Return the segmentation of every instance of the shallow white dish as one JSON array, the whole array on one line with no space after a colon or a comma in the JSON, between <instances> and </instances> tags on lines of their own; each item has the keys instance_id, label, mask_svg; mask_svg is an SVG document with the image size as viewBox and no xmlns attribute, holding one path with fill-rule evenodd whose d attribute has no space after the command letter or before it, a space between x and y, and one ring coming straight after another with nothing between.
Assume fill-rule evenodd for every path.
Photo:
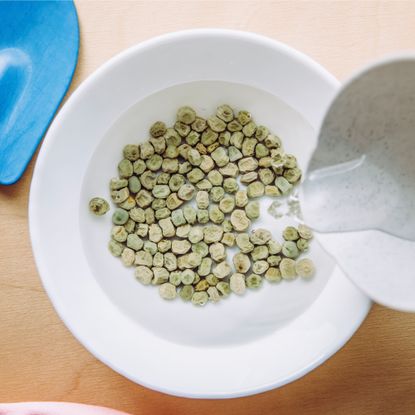
<instances>
[{"instance_id":1,"label":"shallow white dish","mask_svg":"<svg viewBox=\"0 0 415 415\"><path fill-rule=\"evenodd\" d=\"M304 169L315 145L314 129L318 127L327 105L338 88L338 82L321 67L305 56L282 44L253 34L221 30L194 30L167 35L140 44L116 56L92 75L73 93L52 124L44 141L33 176L29 209L31 238L36 261L44 286L60 317L83 345L100 360L130 379L145 386L174 395L203 398L223 398L248 395L274 388L295 380L326 360L350 338L366 316L371 303L342 273L316 242L312 246L311 254L319 271L311 282L300 280L273 285L264 282L262 289L249 292L243 297L234 296L216 305L209 304L200 309L179 301L163 302L154 287L145 287L134 280L133 272L108 254L106 246L110 229L110 214L102 218L91 217L87 210L88 199L96 195L108 196L108 179L114 176L123 144L146 140L148 127L156 118L171 123L178 105L191 104L203 115L211 113L218 104L226 102L236 107L250 109L258 123L267 125L282 137L287 150L297 155ZM278 235L285 222L277 221L267 214L265 200L260 223Z\"/></svg>"}]
</instances>

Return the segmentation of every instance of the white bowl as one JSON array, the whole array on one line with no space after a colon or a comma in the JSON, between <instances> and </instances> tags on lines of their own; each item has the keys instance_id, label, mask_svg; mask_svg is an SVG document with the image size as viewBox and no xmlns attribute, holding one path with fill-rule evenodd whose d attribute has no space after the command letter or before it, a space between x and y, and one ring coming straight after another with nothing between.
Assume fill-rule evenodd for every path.
<instances>
[{"instance_id":1,"label":"white bowl","mask_svg":"<svg viewBox=\"0 0 415 415\"><path fill-rule=\"evenodd\" d=\"M203 398L223 398L253 394L280 386L298 378L326 360L349 339L364 319L370 307L370 301L350 283L316 242L312 246L311 255L319 270L312 281L297 280L274 285L264 283L262 289L200 308L179 301L167 302L160 300L156 288L143 286L134 280L133 273L107 252L111 215L96 218L88 213L88 200L95 195L109 197L108 180L114 175L123 144L146 140L149 124L159 118L172 123L178 105L190 104L204 115L212 112L218 104L226 102L237 108L249 108L257 121L270 127L283 138L287 151L294 152L304 169L315 145L314 129L318 127L327 105L338 88L338 82L319 65L293 49L258 35L222 30L195 30L166 35L140 44L118 55L94 73L73 93L50 127L38 158L32 184L29 211L32 243L38 269L47 292L62 320L85 347L99 359L126 377L145 386L174 395ZM262 206L262 224L278 235L286 221L273 219Z\"/></svg>"}]
</instances>

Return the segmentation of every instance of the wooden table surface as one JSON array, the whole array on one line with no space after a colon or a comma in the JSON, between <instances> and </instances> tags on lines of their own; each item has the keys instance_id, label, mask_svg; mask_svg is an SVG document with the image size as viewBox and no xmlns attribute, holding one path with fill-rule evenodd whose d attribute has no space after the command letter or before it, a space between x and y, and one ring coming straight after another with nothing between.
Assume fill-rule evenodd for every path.
<instances>
[{"instance_id":1,"label":"wooden table surface","mask_svg":"<svg viewBox=\"0 0 415 415\"><path fill-rule=\"evenodd\" d=\"M367 319L349 343L326 363L301 379L280 389L247 398L217 401L183 399L165 395L146 389L127 380L99 362L78 343L58 318L42 288L35 266L29 241L27 208L29 187L33 169L33 160L23 178L13 186L0 188L0 402L43 400L71 401L109 406L135 414L175 414L312 414L415 414L415 315L405 314L374 306ZM319 62L340 79L344 79L363 64L384 54L415 47L415 2L379 1L334 2L208 1L146 1L136 2L112 1L108 2L76 1L82 34L79 61L70 93L100 65L120 51L143 40L159 34L187 28L206 27L223 27L257 32L282 41L306 53Z\"/></svg>"}]
</instances>

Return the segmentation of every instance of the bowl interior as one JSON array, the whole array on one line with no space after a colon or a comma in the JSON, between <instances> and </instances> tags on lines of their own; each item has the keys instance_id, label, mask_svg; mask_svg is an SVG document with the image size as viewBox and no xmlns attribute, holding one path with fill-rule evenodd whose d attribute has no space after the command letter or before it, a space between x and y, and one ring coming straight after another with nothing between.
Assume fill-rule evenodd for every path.
<instances>
[{"instance_id":1,"label":"bowl interior","mask_svg":"<svg viewBox=\"0 0 415 415\"><path fill-rule=\"evenodd\" d=\"M301 166L306 165L315 145L315 134L309 123L297 112L281 100L264 91L246 85L217 81L201 81L183 84L164 89L141 100L131 107L112 125L95 150L85 173L79 209L80 229L85 252L92 273L112 301L138 324L160 336L172 341L185 344L219 345L248 342L276 330L303 312L322 290L334 268L334 263L315 240L307 256L313 259L317 268L316 276L308 281L302 279L274 284L265 281L260 290L248 290L242 298L235 295L216 304L209 304L203 308L195 307L178 299L173 302L166 302L159 297L157 286L144 286L135 280L133 267L125 268L119 258L112 257L107 249L111 225L111 214L101 217L93 217L85 207L92 196L100 195L110 200L108 184L110 178L117 175L117 165L122 156L122 149L125 144L142 142L147 139L149 126L155 121L161 119L171 126L174 122L176 109L183 105L192 105L200 115L205 117L213 113L218 105L228 103L237 110L245 108L251 111L256 122L265 125L282 138L285 150L296 155ZM281 241L282 228L291 222L289 218L275 219L268 212L268 208L274 199L265 196L261 201L261 218L252 224L251 229L262 227L271 230L274 238ZM232 264L232 255L238 251L234 249L228 249L228 261Z\"/></svg>"}]
</instances>

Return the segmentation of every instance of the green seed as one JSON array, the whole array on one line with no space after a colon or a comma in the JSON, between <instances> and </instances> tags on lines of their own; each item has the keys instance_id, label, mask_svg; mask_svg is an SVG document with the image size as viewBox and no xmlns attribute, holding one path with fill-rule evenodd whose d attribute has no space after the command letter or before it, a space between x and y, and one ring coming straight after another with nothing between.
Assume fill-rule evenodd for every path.
<instances>
[{"instance_id":1,"label":"green seed","mask_svg":"<svg viewBox=\"0 0 415 415\"><path fill-rule=\"evenodd\" d=\"M231 293L231 291L229 283L224 281L220 281L216 286L217 290L224 296L226 297L227 296Z\"/></svg>"},{"instance_id":2,"label":"green seed","mask_svg":"<svg viewBox=\"0 0 415 415\"><path fill-rule=\"evenodd\" d=\"M183 211L182 209L177 209L171 212L171 220L176 227L182 225L186 224L186 220L184 216Z\"/></svg>"},{"instance_id":3,"label":"green seed","mask_svg":"<svg viewBox=\"0 0 415 415\"><path fill-rule=\"evenodd\" d=\"M297 246L295 242L291 241L285 241L282 246L282 254L287 257L290 258L297 258L299 255L299 251Z\"/></svg>"},{"instance_id":4,"label":"green seed","mask_svg":"<svg viewBox=\"0 0 415 415\"><path fill-rule=\"evenodd\" d=\"M312 231L308 226L301 224L298 227L298 232L301 237L302 238L308 240L312 239L313 235Z\"/></svg>"},{"instance_id":5,"label":"green seed","mask_svg":"<svg viewBox=\"0 0 415 415\"><path fill-rule=\"evenodd\" d=\"M187 207L186 205L183 209L184 216L188 224L193 225L196 221L197 216L195 208L189 205Z\"/></svg>"},{"instance_id":6,"label":"green seed","mask_svg":"<svg viewBox=\"0 0 415 415\"><path fill-rule=\"evenodd\" d=\"M169 275L169 283L170 283L177 287L181 284L181 272L179 271L171 271Z\"/></svg>"},{"instance_id":7,"label":"green seed","mask_svg":"<svg viewBox=\"0 0 415 415\"><path fill-rule=\"evenodd\" d=\"M164 135L164 136L167 146L172 146L176 147L180 145L181 141L181 137L174 128L167 128L166 132Z\"/></svg>"},{"instance_id":8,"label":"green seed","mask_svg":"<svg viewBox=\"0 0 415 415\"><path fill-rule=\"evenodd\" d=\"M249 288L254 289L258 289L262 284L262 277L254 273L251 273L246 279L246 286Z\"/></svg>"},{"instance_id":9,"label":"green seed","mask_svg":"<svg viewBox=\"0 0 415 415\"><path fill-rule=\"evenodd\" d=\"M111 234L112 238L118 242L125 242L127 239L128 234L124 227L124 226L119 225L112 227Z\"/></svg>"},{"instance_id":10,"label":"green seed","mask_svg":"<svg viewBox=\"0 0 415 415\"><path fill-rule=\"evenodd\" d=\"M251 113L245 110L240 110L237 115L237 119L242 126L244 126L248 124L251 120L252 118Z\"/></svg>"},{"instance_id":11,"label":"green seed","mask_svg":"<svg viewBox=\"0 0 415 415\"><path fill-rule=\"evenodd\" d=\"M212 144L218 140L218 133L208 128L202 133L201 140L201 144L205 145L203 146L208 146Z\"/></svg>"},{"instance_id":12,"label":"green seed","mask_svg":"<svg viewBox=\"0 0 415 415\"><path fill-rule=\"evenodd\" d=\"M152 256L150 253L143 250L139 250L135 255L135 264L138 265L142 265L144 266L151 267L153 262L152 260Z\"/></svg>"},{"instance_id":13,"label":"green seed","mask_svg":"<svg viewBox=\"0 0 415 415\"><path fill-rule=\"evenodd\" d=\"M262 259L266 259L269 255L268 247L264 245L258 245L260 246L256 246L251 253L251 256L254 261L260 260Z\"/></svg>"},{"instance_id":14,"label":"green seed","mask_svg":"<svg viewBox=\"0 0 415 415\"><path fill-rule=\"evenodd\" d=\"M222 212L216 204L209 209L209 218L213 223L218 224L222 223L223 222L225 217L223 212Z\"/></svg>"},{"instance_id":15,"label":"green seed","mask_svg":"<svg viewBox=\"0 0 415 415\"><path fill-rule=\"evenodd\" d=\"M186 302L191 300L194 293L194 288L190 285L186 285L182 287L179 293L180 298L184 301L186 301Z\"/></svg>"},{"instance_id":16,"label":"green seed","mask_svg":"<svg viewBox=\"0 0 415 415\"><path fill-rule=\"evenodd\" d=\"M281 273L282 278L286 280L290 280L295 279L297 275L296 270L296 263L293 259L287 258L283 258L281 261L279 268Z\"/></svg>"},{"instance_id":17,"label":"green seed","mask_svg":"<svg viewBox=\"0 0 415 415\"><path fill-rule=\"evenodd\" d=\"M172 284L167 282L159 286L159 293L162 298L166 300L171 300L175 299L177 294L176 291L176 287Z\"/></svg>"},{"instance_id":18,"label":"green seed","mask_svg":"<svg viewBox=\"0 0 415 415\"><path fill-rule=\"evenodd\" d=\"M146 164L144 160L139 159L133 163L133 168L134 174L139 175L140 175L144 172L146 168Z\"/></svg>"},{"instance_id":19,"label":"green seed","mask_svg":"<svg viewBox=\"0 0 415 415\"><path fill-rule=\"evenodd\" d=\"M158 208L156 208L153 206L154 202L153 200L152 208L158 210L155 210L155 218L158 220L166 218L170 216L171 215L171 211L167 207L156 209ZM162 199L156 199L156 201L159 200L164 200Z\"/></svg>"},{"instance_id":20,"label":"green seed","mask_svg":"<svg viewBox=\"0 0 415 415\"><path fill-rule=\"evenodd\" d=\"M259 218L260 214L260 205L258 201L251 201L245 206L245 210L246 216L250 219L255 219Z\"/></svg>"},{"instance_id":21,"label":"green seed","mask_svg":"<svg viewBox=\"0 0 415 415\"><path fill-rule=\"evenodd\" d=\"M230 146L228 149L228 153L229 159L231 162L234 162L242 158L243 156L241 152L238 148L234 146ZM235 134L237 134L236 132Z\"/></svg>"},{"instance_id":22,"label":"green seed","mask_svg":"<svg viewBox=\"0 0 415 415\"><path fill-rule=\"evenodd\" d=\"M269 266L268 262L264 260L258 260L253 263L252 268L253 273L260 275L265 273L268 270Z\"/></svg>"},{"instance_id":23,"label":"green seed","mask_svg":"<svg viewBox=\"0 0 415 415\"><path fill-rule=\"evenodd\" d=\"M203 179L205 175L203 171L200 168L196 167L197 168L193 168L186 176L189 181L189 182L193 183L193 184L198 182Z\"/></svg>"},{"instance_id":24,"label":"green seed","mask_svg":"<svg viewBox=\"0 0 415 415\"><path fill-rule=\"evenodd\" d=\"M241 207L239 208L245 207L248 203L248 196L246 190L240 190L235 193L235 203L236 207Z\"/></svg>"},{"instance_id":25,"label":"green seed","mask_svg":"<svg viewBox=\"0 0 415 415\"><path fill-rule=\"evenodd\" d=\"M209 225L205 227L204 227L202 231L203 233L203 239L205 243L209 244L220 241L223 235L223 228L217 225Z\"/></svg>"},{"instance_id":26,"label":"green seed","mask_svg":"<svg viewBox=\"0 0 415 415\"><path fill-rule=\"evenodd\" d=\"M309 243L308 240L301 238L296 242L298 248L301 252L305 252L308 251L309 247Z\"/></svg>"},{"instance_id":27,"label":"green seed","mask_svg":"<svg viewBox=\"0 0 415 415\"><path fill-rule=\"evenodd\" d=\"M109 204L108 203L105 199L99 197L95 197L90 200L89 205L89 209L94 215L101 216L108 212L110 208Z\"/></svg>"},{"instance_id":28,"label":"green seed","mask_svg":"<svg viewBox=\"0 0 415 415\"><path fill-rule=\"evenodd\" d=\"M158 171L161 167L163 160L163 158L158 154L154 154L146 161L146 165L149 170L154 171Z\"/></svg>"},{"instance_id":29,"label":"green seed","mask_svg":"<svg viewBox=\"0 0 415 415\"><path fill-rule=\"evenodd\" d=\"M250 225L250 221L247 216L244 210L237 209L232 212L230 220L231 220L232 225L237 232L242 232L246 230Z\"/></svg>"},{"instance_id":30,"label":"green seed","mask_svg":"<svg viewBox=\"0 0 415 415\"><path fill-rule=\"evenodd\" d=\"M149 240L144 242L144 246L143 247L144 251L148 253L152 256L157 252L157 244Z\"/></svg>"},{"instance_id":31,"label":"green seed","mask_svg":"<svg viewBox=\"0 0 415 415\"><path fill-rule=\"evenodd\" d=\"M225 179L223 183L223 189L228 193L236 193L239 189L239 185L236 179L234 178L229 177Z\"/></svg>"},{"instance_id":32,"label":"green seed","mask_svg":"<svg viewBox=\"0 0 415 415\"><path fill-rule=\"evenodd\" d=\"M124 226L125 229L129 234L134 232L136 224L132 219L129 219Z\"/></svg>"},{"instance_id":33,"label":"green seed","mask_svg":"<svg viewBox=\"0 0 415 415\"><path fill-rule=\"evenodd\" d=\"M135 275L136 279L144 285L149 285L151 282L153 277L153 273L149 267L145 266L137 266L135 270Z\"/></svg>"},{"instance_id":34,"label":"green seed","mask_svg":"<svg viewBox=\"0 0 415 415\"><path fill-rule=\"evenodd\" d=\"M216 116L227 123L233 120L234 118L234 116L232 108L228 105L225 104L218 107L216 112Z\"/></svg>"},{"instance_id":35,"label":"green seed","mask_svg":"<svg viewBox=\"0 0 415 415\"><path fill-rule=\"evenodd\" d=\"M124 159L120 161L120 162L118 165L118 172L120 177L123 178L129 178L133 173L133 166L130 160Z\"/></svg>"},{"instance_id":36,"label":"green seed","mask_svg":"<svg viewBox=\"0 0 415 415\"><path fill-rule=\"evenodd\" d=\"M251 266L251 262L248 255L241 253L237 253L233 258L233 263L237 272L240 273L245 273L249 270Z\"/></svg>"},{"instance_id":37,"label":"green seed","mask_svg":"<svg viewBox=\"0 0 415 415\"><path fill-rule=\"evenodd\" d=\"M258 166L258 161L252 157L247 157L240 159L238 162L238 166L241 173L245 173L247 172L256 170Z\"/></svg>"},{"instance_id":38,"label":"green seed","mask_svg":"<svg viewBox=\"0 0 415 415\"><path fill-rule=\"evenodd\" d=\"M125 210L120 208L117 208L114 212L112 216L112 222L116 225L123 225L127 222L129 218L129 214L128 211Z\"/></svg>"},{"instance_id":39,"label":"green seed","mask_svg":"<svg viewBox=\"0 0 415 415\"><path fill-rule=\"evenodd\" d=\"M160 155L163 154L166 149L166 143L165 138L161 136L157 138L153 137L150 138L150 143L151 143L153 147L155 152Z\"/></svg>"},{"instance_id":40,"label":"green seed","mask_svg":"<svg viewBox=\"0 0 415 415\"><path fill-rule=\"evenodd\" d=\"M181 281L185 286L190 285L195 281L195 273L194 271L189 269L186 269L181 272Z\"/></svg>"},{"instance_id":41,"label":"green seed","mask_svg":"<svg viewBox=\"0 0 415 415\"><path fill-rule=\"evenodd\" d=\"M212 183L213 186L221 186L223 182L223 178L222 174L218 171L217 170L213 170L209 172L207 176L208 180Z\"/></svg>"},{"instance_id":42,"label":"green seed","mask_svg":"<svg viewBox=\"0 0 415 415\"><path fill-rule=\"evenodd\" d=\"M282 234L283 238L287 241L295 241L299 239L299 235L297 230L296 228L292 226L289 226L285 228Z\"/></svg>"},{"instance_id":43,"label":"green seed","mask_svg":"<svg viewBox=\"0 0 415 415\"><path fill-rule=\"evenodd\" d=\"M218 167L222 167L226 165L229 161L229 157L225 148L223 147L219 147L210 154L212 158L215 162Z\"/></svg>"},{"instance_id":44,"label":"green seed","mask_svg":"<svg viewBox=\"0 0 415 415\"><path fill-rule=\"evenodd\" d=\"M179 155L179 151L178 147L172 145L168 145L163 155L164 158L172 158L170 159L177 158ZM180 171L180 166L179 169Z\"/></svg>"},{"instance_id":45,"label":"green seed","mask_svg":"<svg viewBox=\"0 0 415 415\"><path fill-rule=\"evenodd\" d=\"M234 197L230 195L225 195L221 200L219 204L219 209L224 213L230 213L234 210L235 206L235 197Z\"/></svg>"},{"instance_id":46,"label":"green seed","mask_svg":"<svg viewBox=\"0 0 415 415\"><path fill-rule=\"evenodd\" d=\"M193 130L200 133L204 131L207 127L207 125L206 120L200 117L196 117L194 121L191 126Z\"/></svg>"},{"instance_id":47,"label":"green seed","mask_svg":"<svg viewBox=\"0 0 415 415\"><path fill-rule=\"evenodd\" d=\"M231 232L233 231L233 227L230 221L230 220L225 218L225 219L222 224L222 228L224 232Z\"/></svg>"},{"instance_id":48,"label":"green seed","mask_svg":"<svg viewBox=\"0 0 415 415\"><path fill-rule=\"evenodd\" d=\"M166 126L163 122L159 121L157 121L152 125L150 129L150 133L152 137L158 137L163 136L166 132Z\"/></svg>"},{"instance_id":49,"label":"green seed","mask_svg":"<svg viewBox=\"0 0 415 415\"><path fill-rule=\"evenodd\" d=\"M207 123L211 130L216 132L220 132L225 131L226 127L226 123L222 120L219 118L215 116L212 116L207 119Z\"/></svg>"},{"instance_id":50,"label":"green seed","mask_svg":"<svg viewBox=\"0 0 415 415\"><path fill-rule=\"evenodd\" d=\"M236 239L236 243L242 253L248 253L253 251L254 247L248 235L244 233L240 233L242 234L237 234Z\"/></svg>"},{"instance_id":51,"label":"green seed","mask_svg":"<svg viewBox=\"0 0 415 415\"><path fill-rule=\"evenodd\" d=\"M140 157L142 160L146 160L150 158L154 153L154 148L151 143L147 141L141 144L140 145Z\"/></svg>"},{"instance_id":52,"label":"green seed","mask_svg":"<svg viewBox=\"0 0 415 415\"><path fill-rule=\"evenodd\" d=\"M194 293L191 300L192 302L192 304L199 306L205 306L208 301L208 294L204 291L200 291L202 292L194 292Z\"/></svg>"},{"instance_id":53,"label":"green seed","mask_svg":"<svg viewBox=\"0 0 415 415\"><path fill-rule=\"evenodd\" d=\"M162 240L158 242L157 247L159 252L164 253L168 252L171 248L172 244L171 240L166 239L162 239Z\"/></svg>"},{"instance_id":54,"label":"green seed","mask_svg":"<svg viewBox=\"0 0 415 415\"><path fill-rule=\"evenodd\" d=\"M290 183L283 177L277 177L275 181L275 184L282 193L282 194L286 194L290 192L292 188L293 187L291 183Z\"/></svg>"},{"instance_id":55,"label":"green seed","mask_svg":"<svg viewBox=\"0 0 415 415\"><path fill-rule=\"evenodd\" d=\"M269 131L266 126L258 125L255 134L255 136L259 142L261 142L265 140L269 133Z\"/></svg>"},{"instance_id":56,"label":"green seed","mask_svg":"<svg viewBox=\"0 0 415 415\"><path fill-rule=\"evenodd\" d=\"M177 114L177 120L183 123L188 125L193 123L196 119L196 113L194 109L188 106L183 106L178 109Z\"/></svg>"},{"instance_id":57,"label":"green seed","mask_svg":"<svg viewBox=\"0 0 415 415\"><path fill-rule=\"evenodd\" d=\"M114 240L110 240L110 241L108 244L108 248L112 255L117 257L121 255L124 249L124 245Z\"/></svg>"},{"instance_id":58,"label":"green seed","mask_svg":"<svg viewBox=\"0 0 415 415\"><path fill-rule=\"evenodd\" d=\"M129 144L125 146L123 150L123 155L125 159L132 161L134 161L138 159L140 155L139 148L137 145Z\"/></svg>"},{"instance_id":59,"label":"green seed","mask_svg":"<svg viewBox=\"0 0 415 415\"><path fill-rule=\"evenodd\" d=\"M246 157L254 156L255 152L255 148L257 143L257 140L254 138L246 137L243 142L242 147L242 154ZM243 128L245 129L247 126Z\"/></svg>"},{"instance_id":60,"label":"green seed","mask_svg":"<svg viewBox=\"0 0 415 415\"><path fill-rule=\"evenodd\" d=\"M155 185L152 191L153 196L157 198L161 198L166 199L169 194L171 193L170 189L168 185Z\"/></svg>"},{"instance_id":61,"label":"green seed","mask_svg":"<svg viewBox=\"0 0 415 415\"><path fill-rule=\"evenodd\" d=\"M221 243L217 242L212 244L209 247L209 252L212 259L217 262L223 261L226 257L226 251L224 245ZM203 274L198 273L201 275Z\"/></svg>"},{"instance_id":62,"label":"green seed","mask_svg":"<svg viewBox=\"0 0 415 415\"><path fill-rule=\"evenodd\" d=\"M195 252L199 253L202 257L206 257L207 256L209 252L209 248L207 244L205 242L201 241L198 242L191 245L193 246L191 248L193 252Z\"/></svg>"},{"instance_id":63,"label":"green seed","mask_svg":"<svg viewBox=\"0 0 415 415\"><path fill-rule=\"evenodd\" d=\"M174 124L174 128L179 135L179 136L184 137L185 137L189 134L190 130L190 126L180 121L178 121Z\"/></svg>"},{"instance_id":64,"label":"green seed","mask_svg":"<svg viewBox=\"0 0 415 415\"><path fill-rule=\"evenodd\" d=\"M249 198L255 198L263 196L265 191L265 188L263 183L259 181L255 181L255 182L249 184L247 188L247 193Z\"/></svg>"},{"instance_id":65,"label":"green seed","mask_svg":"<svg viewBox=\"0 0 415 415\"><path fill-rule=\"evenodd\" d=\"M275 267L270 267L265 273L265 279L270 282L280 282L282 277L281 278L281 273L279 269Z\"/></svg>"}]
</instances>

